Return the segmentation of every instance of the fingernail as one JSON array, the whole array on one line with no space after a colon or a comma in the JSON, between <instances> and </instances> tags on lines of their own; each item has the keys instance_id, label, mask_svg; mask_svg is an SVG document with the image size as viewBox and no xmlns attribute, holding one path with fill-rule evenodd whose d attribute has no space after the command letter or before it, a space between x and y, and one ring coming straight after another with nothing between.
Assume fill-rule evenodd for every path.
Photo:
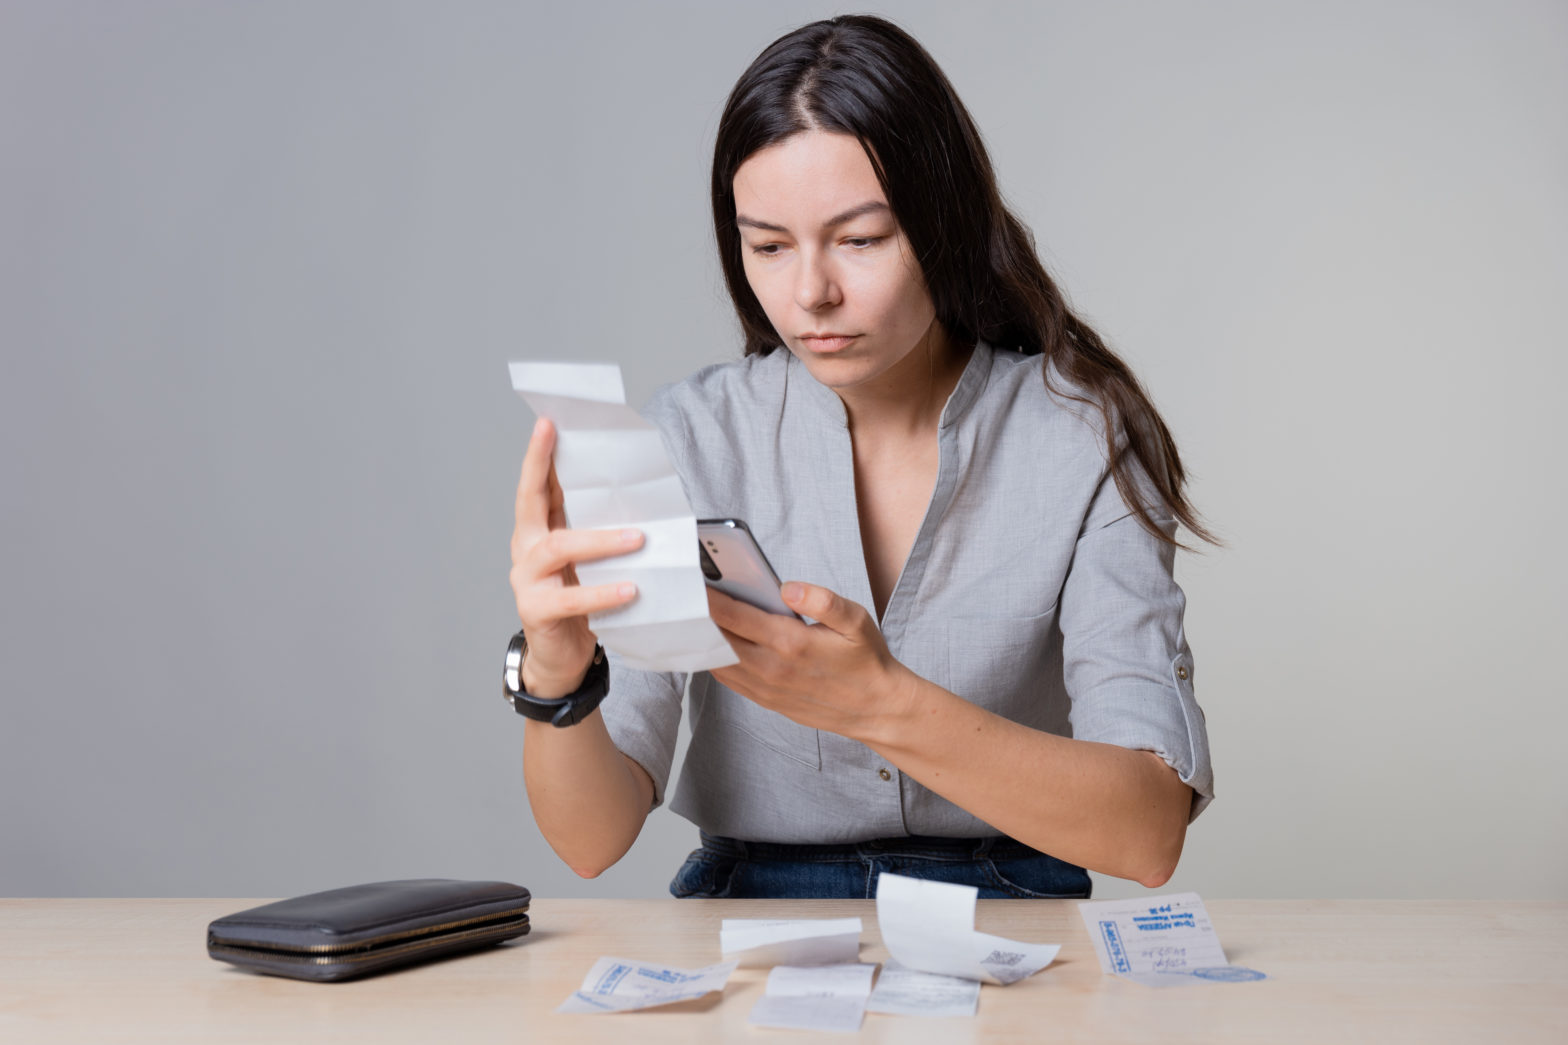
<instances>
[{"instance_id":1,"label":"fingernail","mask_svg":"<svg viewBox=\"0 0 1568 1045\"><path fill-rule=\"evenodd\" d=\"M618 585L617 594L624 598L628 598L636 594L637 589L634 583L629 582Z\"/></svg>"},{"instance_id":2,"label":"fingernail","mask_svg":"<svg viewBox=\"0 0 1568 1045\"><path fill-rule=\"evenodd\" d=\"M536 420L536 423L534 429L534 434L537 435L542 432L545 422L545 418L541 417Z\"/></svg>"},{"instance_id":3,"label":"fingernail","mask_svg":"<svg viewBox=\"0 0 1568 1045\"><path fill-rule=\"evenodd\" d=\"M640 543L643 535L639 529L623 529L620 534L621 544L629 546L634 546Z\"/></svg>"},{"instance_id":4,"label":"fingernail","mask_svg":"<svg viewBox=\"0 0 1568 1045\"><path fill-rule=\"evenodd\" d=\"M788 582L782 586L781 593L786 602L793 603L800 601L804 594L803 585L797 582Z\"/></svg>"}]
</instances>

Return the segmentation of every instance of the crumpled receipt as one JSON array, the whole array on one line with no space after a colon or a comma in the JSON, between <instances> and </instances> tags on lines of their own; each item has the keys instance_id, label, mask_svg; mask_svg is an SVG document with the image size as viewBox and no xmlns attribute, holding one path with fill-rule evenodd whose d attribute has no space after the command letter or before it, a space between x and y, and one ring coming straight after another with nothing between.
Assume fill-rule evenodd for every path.
<instances>
[{"instance_id":1,"label":"crumpled receipt","mask_svg":"<svg viewBox=\"0 0 1568 1045\"><path fill-rule=\"evenodd\" d=\"M562 1013L600 1013L638 1010L698 998L712 991L722 991L737 963L729 961L692 970L660 966L629 959L602 957L591 968L580 989L572 994L556 1011Z\"/></svg>"},{"instance_id":2,"label":"crumpled receipt","mask_svg":"<svg viewBox=\"0 0 1568 1045\"><path fill-rule=\"evenodd\" d=\"M558 432L554 462L570 527L582 529L637 527L645 534L644 546L631 553L574 566L581 585L636 582L639 594L630 604L589 616L589 625L605 648L619 655L629 667L654 671L697 671L737 664L738 658L710 618L705 584L701 571L695 518L657 430L628 406L618 365L547 362L510 362L512 388L538 414L553 421Z\"/></svg>"},{"instance_id":3,"label":"crumpled receipt","mask_svg":"<svg viewBox=\"0 0 1568 1045\"><path fill-rule=\"evenodd\" d=\"M905 969L1004 985L1029 977L1053 961L1060 945L1029 944L979 932L973 928L978 889L973 886L910 878L883 872L878 878L876 910L883 941L892 957Z\"/></svg>"}]
</instances>

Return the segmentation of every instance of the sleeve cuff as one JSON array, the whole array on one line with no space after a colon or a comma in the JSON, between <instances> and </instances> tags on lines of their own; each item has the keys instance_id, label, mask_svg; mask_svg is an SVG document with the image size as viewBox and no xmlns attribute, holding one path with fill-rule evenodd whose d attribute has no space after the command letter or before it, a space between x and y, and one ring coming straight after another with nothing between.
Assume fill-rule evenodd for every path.
<instances>
[{"instance_id":1,"label":"sleeve cuff","mask_svg":"<svg viewBox=\"0 0 1568 1045\"><path fill-rule=\"evenodd\" d=\"M1194 792L1189 824L1209 805L1214 796L1213 774L1204 715L1194 696L1193 678L1194 670L1191 654L1184 650L1169 662L1169 687L1105 687L1084 699L1075 700L1071 714L1074 738L1108 743L1134 750L1149 750L1160 756Z\"/></svg>"}]
</instances>

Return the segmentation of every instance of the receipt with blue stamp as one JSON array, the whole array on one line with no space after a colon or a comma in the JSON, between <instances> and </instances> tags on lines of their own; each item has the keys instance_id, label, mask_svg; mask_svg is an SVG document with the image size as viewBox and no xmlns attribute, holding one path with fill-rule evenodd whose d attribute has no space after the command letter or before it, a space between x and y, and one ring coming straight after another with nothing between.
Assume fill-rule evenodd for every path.
<instances>
[{"instance_id":1,"label":"receipt with blue stamp","mask_svg":"<svg viewBox=\"0 0 1568 1045\"><path fill-rule=\"evenodd\" d=\"M698 998L710 992L723 990L737 962L731 960L693 970L681 969L621 958L602 957L592 967L579 990L573 993L556 1011L563 1013L601 1013L637 1010Z\"/></svg>"},{"instance_id":2,"label":"receipt with blue stamp","mask_svg":"<svg viewBox=\"0 0 1568 1045\"><path fill-rule=\"evenodd\" d=\"M1245 982L1267 978L1261 972L1229 964L1201 899L1195 892L1132 900L1084 902L1078 906L1104 971L1145 985L1161 987L1188 985L1199 982Z\"/></svg>"}]
</instances>

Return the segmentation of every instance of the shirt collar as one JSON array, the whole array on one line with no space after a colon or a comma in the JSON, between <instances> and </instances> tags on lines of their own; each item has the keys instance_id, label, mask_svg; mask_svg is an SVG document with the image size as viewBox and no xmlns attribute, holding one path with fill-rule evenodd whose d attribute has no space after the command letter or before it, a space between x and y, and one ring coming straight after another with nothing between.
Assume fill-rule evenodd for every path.
<instances>
[{"instance_id":1,"label":"shirt collar","mask_svg":"<svg viewBox=\"0 0 1568 1045\"><path fill-rule=\"evenodd\" d=\"M955 387L944 406L939 422L939 429L946 429L961 420L987 383L993 362L994 350L985 341L978 341ZM786 356L786 395L798 395L802 401L829 421L847 428L847 415L842 401L832 389L814 379L804 365L786 348L782 346L773 350Z\"/></svg>"},{"instance_id":2,"label":"shirt collar","mask_svg":"<svg viewBox=\"0 0 1568 1045\"><path fill-rule=\"evenodd\" d=\"M954 425L962 419L987 384L993 361L994 351L990 345L983 341L978 341L958 382L944 407L939 423L939 428L944 429Z\"/></svg>"}]
</instances>

